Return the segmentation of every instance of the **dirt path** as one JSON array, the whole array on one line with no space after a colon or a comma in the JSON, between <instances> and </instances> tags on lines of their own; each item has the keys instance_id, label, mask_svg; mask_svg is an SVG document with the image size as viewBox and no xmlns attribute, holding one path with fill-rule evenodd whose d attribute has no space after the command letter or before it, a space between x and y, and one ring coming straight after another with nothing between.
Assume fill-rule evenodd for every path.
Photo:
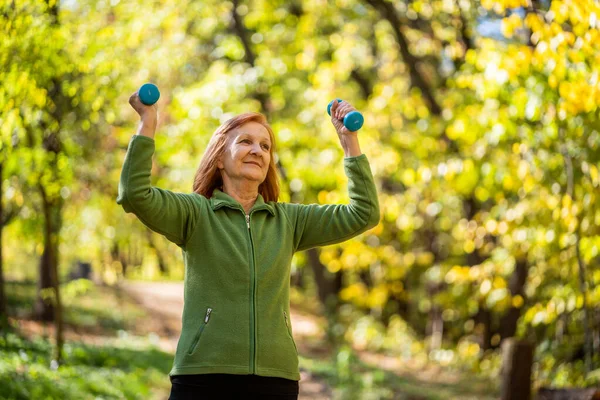
<instances>
[{"instance_id":1,"label":"dirt path","mask_svg":"<svg viewBox=\"0 0 600 400\"><path fill-rule=\"evenodd\" d=\"M157 324L155 331L160 334L159 346L164 351L174 354L181 329L181 315L183 308L183 282L168 282L164 283L154 282L140 282L126 281L120 285L123 290L131 296L152 314L152 324ZM301 369L300 393L299 400L323 400L332 399L331 389L323 382L311 375L309 371ZM301 355L307 347L303 339L309 336L314 336L318 328L312 318L292 308L291 313L292 324L294 328L294 336Z\"/></svg>"}]
</instances>

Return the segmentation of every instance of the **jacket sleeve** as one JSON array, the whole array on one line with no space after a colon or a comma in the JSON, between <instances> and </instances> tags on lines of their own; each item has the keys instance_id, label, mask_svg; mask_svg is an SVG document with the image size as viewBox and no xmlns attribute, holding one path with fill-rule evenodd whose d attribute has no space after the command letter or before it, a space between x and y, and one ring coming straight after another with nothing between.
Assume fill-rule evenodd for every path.
<instances>
[{"instance_id":1,"label":"jacket sleeve","mask_svg":"<svg viewBox=\"0 0 600 400\"><path fill-rule=\"evenodd\" d=\"M380 217L378 198L374 181L366 155L363 154L359 156L344 158L344 169L348 179L348 190L351 204L343 205L312 205L286 204L289 211L288 215L293 226L296 251L342 242L358 235L375 226L379 223Z\"/></svg>"},{"instance_id":2,"label":"jacket sleeve","mask_svg":"<svg viewBox=\"0 0 600 400\"><path fill-rule=\"evenodd\" d=\"M169 240L180 246L185 244L195 225L199 212L198 201L200 196L196 194L190 194L176 193L151 186L151 180L152 156L155 150L155 141L151 138L139 135L134 135L129 144L122 171L118 191L117 203L121 205L126 212L135 214L147 227L163 235Z\"/></svg>"}]
</instances>

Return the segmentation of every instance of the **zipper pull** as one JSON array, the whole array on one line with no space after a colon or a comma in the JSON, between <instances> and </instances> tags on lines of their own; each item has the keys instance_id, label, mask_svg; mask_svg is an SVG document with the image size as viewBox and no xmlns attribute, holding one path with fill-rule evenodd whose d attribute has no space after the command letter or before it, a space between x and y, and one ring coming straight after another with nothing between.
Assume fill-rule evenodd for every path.
<instances>
[{"instance_id":1,"label":"zipper pull","mask_svg":"<svg viewBox=\"0 0 600 400\"><path fill-rule=\"evenodd\" d=\"M246 217L246 221L248 229L250 229L250 217L248 214L244 217Z\"/></svg>"},{"instance_id":2,"label":"zipper pull","mask_svg":"<svg viewBox=\"0 0 600 400\"><path fill-rule=\"evenodd\" d=\"M287 315L286 311L284 311L284 315L286 327L290 328L289 327L288 324Z\"/></svg>"},{"instance_id":3,"label":"zipper pull","mask_svg":"<svg viewBox=\"0 0 600 400\"><path fill-rule=\"evenodd\" d=\"M212 308L208 308L207 311L206 315L204 320L205 324L208 323L210 317L211 311L212 313Z\"/></svg>"}]
</instances>

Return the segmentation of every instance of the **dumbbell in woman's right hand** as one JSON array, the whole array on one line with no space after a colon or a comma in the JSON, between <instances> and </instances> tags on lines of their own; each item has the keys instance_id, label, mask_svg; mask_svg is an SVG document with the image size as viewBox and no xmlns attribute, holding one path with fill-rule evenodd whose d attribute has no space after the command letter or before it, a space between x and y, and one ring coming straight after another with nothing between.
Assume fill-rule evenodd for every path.
<instances>
[{"instance_id":1,"label":"dumbbell in woman's right hand","mask_svg":"<svg viewBox=\"0 0 600 400\"><path fill-rule=\"evenodd\" d=\"M360 112L356 111L352 111L344 116L343 121L344 126L350 131L354 132L359 130L363 125L364 121L364 117ZM331 108L334 101L333 100L328 104L327 111L331 117ZM343 100L337 98L338 104L343 102Z\"/></svg>"},{"instance_id":2,"label":"dumbbell in woman's right hand","mask_svg":"<svg viewBox=\"0 0 600 400\"><path fill-rule=\"evenodd\" d=\"M149 84L144 85L137 91L132 94L129 99L130 104L138 114L140 117L140 125L139 123L137 134L153 138L157 127L158 119L158 109L156 101L160 95L156 86ZM143 90L149 85L153 86L156 90L155 94L148 99L148 92Z\"/></svg>"},{"instance_id":3,"label":"dumbbell in woman's right hand","mask_svg":"<svg viewBox=\"0 0 600 400\"><path fill-rule=\"evenodd\" d=\"M148 118L152 119L156 118L158 109L156 103L160 97L160 93L155 85L147 83L140 87L137 91L130 96L129 101L130 104L139 115L142 120Z\"/></svg>"}]
</instances>

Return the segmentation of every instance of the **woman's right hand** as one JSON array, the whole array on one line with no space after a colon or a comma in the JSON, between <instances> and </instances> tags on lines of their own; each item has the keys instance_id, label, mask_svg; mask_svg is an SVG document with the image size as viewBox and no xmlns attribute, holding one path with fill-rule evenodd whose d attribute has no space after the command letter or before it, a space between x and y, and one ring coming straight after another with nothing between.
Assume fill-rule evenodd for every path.
<instances>
[{"instance_id":1,"label":"woman's right hand","mask_svg":"<svg viewBox=\"0 0 600 400\"><path fill-rule=\"evenodd\" d=\"M150 105L146 105L142 103L138 93L137 91L131 95L129 99L129 103L132 107L140 116L141 121L148 120L158 120L158 110L157 103Z\"/></svg>"},{"instance_id":2,"label":"woman's right hand","mask_svg":"<svg viewBox=\"0 0 600 400\"><path fill-rule=\"evenodd\" d=\"M137 134L153 138L156 130L158 119L158 108L156 103L152 105L146 105L141 102L138 92L136 91L129 97L129 103L138 114L140 117L140 123L138 129Z\"/></svg>"}]
</instances>

